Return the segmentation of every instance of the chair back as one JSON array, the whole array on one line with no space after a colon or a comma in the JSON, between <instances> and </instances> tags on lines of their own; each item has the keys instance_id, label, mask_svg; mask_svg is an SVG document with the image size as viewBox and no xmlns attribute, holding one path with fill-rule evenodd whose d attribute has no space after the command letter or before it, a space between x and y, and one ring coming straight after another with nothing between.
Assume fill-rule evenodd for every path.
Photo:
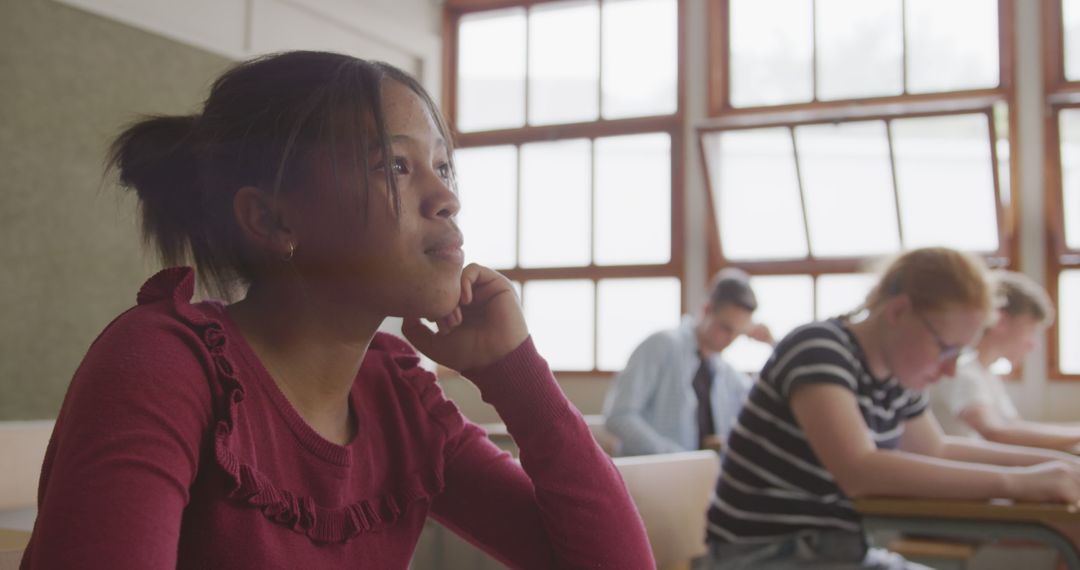
<instances>
[{"instance_id":1,"label":"chair back","mask_svg":"<svg viewBox=\"0 0 1080 570\"><path fill-rule=\"evenodd\" d=\"M716 453L705 450L678 453L614 458L615 462L644 522L658 568L687 568L690 560L706 553L706 514L720 470L720 462Z\"/></svg>"}]
</instances>

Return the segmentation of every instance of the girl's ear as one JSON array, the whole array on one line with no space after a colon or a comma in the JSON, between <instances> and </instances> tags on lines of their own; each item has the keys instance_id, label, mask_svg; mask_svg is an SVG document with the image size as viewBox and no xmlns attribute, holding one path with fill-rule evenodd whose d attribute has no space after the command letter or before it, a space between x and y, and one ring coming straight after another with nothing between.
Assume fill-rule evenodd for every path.
<instances>
[{"instance_id":1,"label":"girl's ear","mask_svg":"<svg viewBox=\"0 0 1080 570\"><path fill-rule=\"evenodd\" d=\"M239 189L234 197L233 203L234 215L245 241L256 250L270 257L288 259L297 245L294 233L286 222L279 200L275 200L254 186L246 186Z\"/></svg>"},{"instance_id":2,"label":"girl's ear","mask_svg":"<svg viewBox=\"0 0 1080 570\"><path fill-rule=\"evenodd\" d=\"M885 304L884 309L884 313L886 320L889 324L894 324L902 317L912 310L910 298L907 294L898 294L890 298Z\"/></svg>"},{"instance_id":3,"label":"girl's ear","mask_svg":"<svg viewBox=\"0 0 1080 570\"><path fill-rule=\"evenodd\" d=\"M998 311L994 320L986 329L983 335L992 333L994 334L1005 333L1012 324L1013 322L1013 317L1003 311Z\"/></svg>"}]
</instances>

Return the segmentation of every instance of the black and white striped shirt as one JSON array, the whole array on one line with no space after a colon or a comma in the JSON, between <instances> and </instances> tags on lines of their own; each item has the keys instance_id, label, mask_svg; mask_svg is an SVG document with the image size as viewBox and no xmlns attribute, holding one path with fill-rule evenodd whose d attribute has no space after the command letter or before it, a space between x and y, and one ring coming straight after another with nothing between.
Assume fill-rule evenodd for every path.
<instances>
[{"instance_id":1,"label":"black and white striped shirt","mask_svg":"<svg viewBox=\"0 0 1080 570\"><path fill-rule=\"evenodd\" d=\"M721 474L708 514L708 532L711 540L726 542L768 541L806 528L861 531L860 521L849 498L845 496L811 449L790 408L789 397L794 387L803 384L829 383L846 387L854 393L869 433L879 448L892 449L897 446L906 421L922 413L928 405L927 395L901 387L894 377L880 382L870 375L862 352L843 320L833 319L799 327L782 340L762 370L761 377L755 384L730 436Z\"/></svg>"}]
</instances>

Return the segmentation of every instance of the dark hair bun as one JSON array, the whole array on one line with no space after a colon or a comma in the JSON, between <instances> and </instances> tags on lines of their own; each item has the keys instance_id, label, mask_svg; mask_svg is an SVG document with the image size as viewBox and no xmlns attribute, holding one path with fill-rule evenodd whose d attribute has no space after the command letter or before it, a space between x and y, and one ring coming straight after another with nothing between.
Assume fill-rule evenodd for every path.
<instances>
[{"instance_id":1,"label":"dark hair bun","mask_svg":"<svg viewBox=\"0 0 1080 570\"><path fill-rule=\"evenodd\" d=\"M182 263L187 249L189 236L195 233L195 226L199 223L201 198L198 186L194 138L198 116L155 116L140 121L128 127L111 146L109 163L118 170L121 184L136 191L142 205L142 230L147 240L156 242L162 258L170 264Z\"/></svg>"}]
</instances>

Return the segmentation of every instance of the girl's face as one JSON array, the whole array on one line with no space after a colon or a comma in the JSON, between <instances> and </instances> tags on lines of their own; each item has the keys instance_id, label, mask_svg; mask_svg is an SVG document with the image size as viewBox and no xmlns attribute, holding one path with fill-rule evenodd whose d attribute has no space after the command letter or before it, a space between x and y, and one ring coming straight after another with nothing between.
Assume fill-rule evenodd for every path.
<instances>
[{"instance_id":1,"label":"girl's face","mask_svg":"<svg viewBox=\"0 0 1080 570\"><path fill-rule=\"evenodd\" d=\"M454 220L460 206L453 187L447 146L426 106L410 88L388 78L381 86L386 124L393 156L383 156L379 149L371 149L368 158L372 167L366 205L357 189L363 184L342 174L354 171L349 162L339 161L336 170L330 160L317 161L312 186L296 193L294 206L300 211L297 250L293 260L319 295L334 303L359 308L374 315L437 318L447 315L458 304L463 261L462 236ZM400 215L396 217L383 173L388 169L395 175L400 199Z\"/></svg>"},{"instance_id":2,"label":"girl's face","mask_svg":"<svg viewBox=\"0 0 1080 570\"><path fill-rule=\"evenodd\" d=\"M889 347L889 366L893 374L904 387L915 390L924 390L943 376L953 376L956 372L957 359L963 349L971 345L975 341L985 322L985 313L981 310L954 306L945 310L933 311L920 311L914 308L905 296L900 306L891 312L889 325L892 331Z\"/></svg>"},{"instance_id":3,"label":"girl's face","mask_svg":"<svg viewBox=\"0 0 1080 570\"><path fill-rule=\"evenodd\" d=\"M1031 315L1018 315L1014 316L1002 313L998 321L987 333L994 336L999 342L1003 357L1009 360L1014 368L1021 366L1023 359L1034 349L1035 338L1046 327Z\"/></svg>"}]
</instances>

